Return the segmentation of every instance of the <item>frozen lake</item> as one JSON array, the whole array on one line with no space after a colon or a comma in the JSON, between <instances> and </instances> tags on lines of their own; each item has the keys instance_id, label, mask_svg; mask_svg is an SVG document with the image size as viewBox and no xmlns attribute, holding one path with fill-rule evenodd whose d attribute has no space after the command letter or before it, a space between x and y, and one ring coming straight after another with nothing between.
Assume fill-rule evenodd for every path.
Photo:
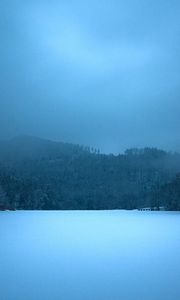
<instances>
[{"instance_id":1,"label":"frozen lake","mask_svg":"<svg viewBox=\"0 0 180 300\"><path fill-rule=\"evenodd\" d=\"M180 213L170 212L111 211L16 211L14 212L0 212L0 300L7 300L176 300L180 299Z\"/></svg>"}]
</instances>

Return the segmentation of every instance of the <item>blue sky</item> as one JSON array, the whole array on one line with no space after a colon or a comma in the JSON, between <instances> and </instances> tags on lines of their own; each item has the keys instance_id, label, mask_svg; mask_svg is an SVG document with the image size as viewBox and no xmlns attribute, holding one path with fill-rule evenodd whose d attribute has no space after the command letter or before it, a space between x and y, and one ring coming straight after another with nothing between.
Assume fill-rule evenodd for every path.
<instances>
[{"instance_id":1,"label":"blue sky","mask_svg":"<svg viewBox=\"0 0 180 300\"><path fill-rule=\"evenodd\" d=\"M179 119L180 111L180 5L179 1L132 0L122 1L115 0L107 1L42 1L2 0L0 6L0 34L1 38L0 57L0 139L22 134L38 135L45 138L90 145L100 148L104 152L122 152L125 148L134 147L155 146L169 150L180 150L180 123Z\"/></svg>"}]
</instances>

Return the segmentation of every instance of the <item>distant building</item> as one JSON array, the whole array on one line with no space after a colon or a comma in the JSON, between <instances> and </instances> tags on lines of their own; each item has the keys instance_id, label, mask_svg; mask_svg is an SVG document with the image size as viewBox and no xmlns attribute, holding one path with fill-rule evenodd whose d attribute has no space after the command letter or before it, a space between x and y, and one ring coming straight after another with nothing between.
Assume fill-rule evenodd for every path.
<instances>
[{"instance_id":1,"label":"distant building","mask_svg":"<svg viewBox=\"0 0 180 300\"><path fill-rule=\"evenodd\" d=\"M163 206L159 207L148 207L138 208L139 211L165 211L165 207Z\"/></svg>"}]
</instances>

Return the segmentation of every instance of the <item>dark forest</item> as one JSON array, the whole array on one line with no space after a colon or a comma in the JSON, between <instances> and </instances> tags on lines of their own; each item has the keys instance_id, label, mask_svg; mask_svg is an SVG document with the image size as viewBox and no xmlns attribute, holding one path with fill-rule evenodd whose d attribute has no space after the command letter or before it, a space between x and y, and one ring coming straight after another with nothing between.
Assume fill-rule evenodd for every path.
<instances>
[{"instance_id":1,"label":"dark forest","mask_svg":"<svg viewBox=\"0 0 180 300\"><path fill-rule=\"evenodd\" d=\"M0 142L0 209L42 210L87 209L87 210L110 209L136 209L149 208L152 210L180 210L180 154L167 152L154 148L135 149L135 148L126 150L124 154L115 155L111 154L101 154L99 150L89 147L58 142L54 142L33 137L20 137L9 140Z\"/></svg>"}]
</instances>

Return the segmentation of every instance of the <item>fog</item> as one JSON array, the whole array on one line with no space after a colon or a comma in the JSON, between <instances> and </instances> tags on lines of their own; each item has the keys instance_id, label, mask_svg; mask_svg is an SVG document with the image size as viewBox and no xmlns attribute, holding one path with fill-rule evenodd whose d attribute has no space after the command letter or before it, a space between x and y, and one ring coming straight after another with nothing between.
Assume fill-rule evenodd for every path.
<instances>
[{"instance_id":1,"label":"fog","mask_svg":"<svg viewBox=\"0 0 180 300\"><path fill-rule=\"evenodd\" d=\"M180 2L175 0L170 1L154 0L141 1L133 0L121 1L117 0L105 1L74 1L42 1L2 0L0 6L0 139L9 138L18 135L34 135L54 140L89 145L100 148L102 152L111 152L118 153L130 147L154 146L167 150L180 150L180 141L179 137L180 125L179 119L180 111L180 90L179 86L180 74L180 42L179 38L180 18Z\"/></svg>"}]
</instances>

